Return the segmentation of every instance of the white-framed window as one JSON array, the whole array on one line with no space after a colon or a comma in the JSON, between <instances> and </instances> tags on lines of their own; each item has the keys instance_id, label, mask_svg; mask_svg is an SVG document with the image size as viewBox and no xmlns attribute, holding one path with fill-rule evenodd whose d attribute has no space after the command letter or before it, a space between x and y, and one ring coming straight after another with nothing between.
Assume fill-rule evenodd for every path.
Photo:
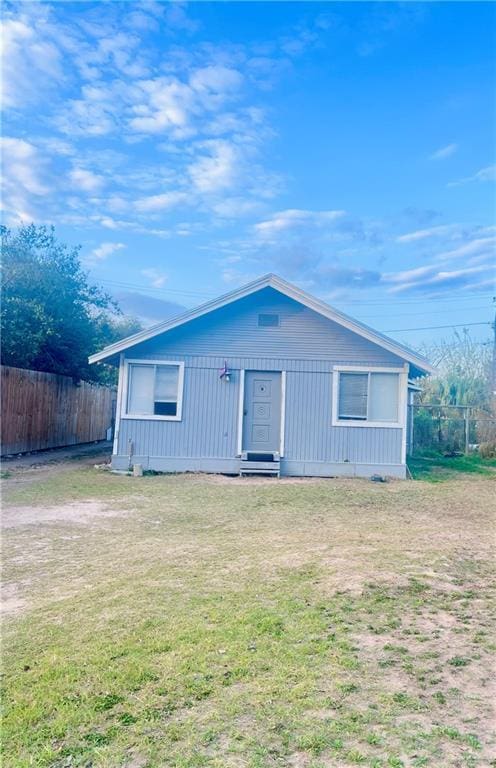
<instances>
[{"instance_id":1,"label":"white-framed window","mask_svg":"<svg viewBox=\"0 0 496 768\"><path fill-rule=\"evenodd\" d=\"M126 380L123 418L155 419L177 421L181 420L184 380L184 362L154 360L126 360Z\"/></svg>"},{"instance_id":2,"label":"white-framed window","mask_svg":"<svg viewBox=\"0 0 496 768\"><path fill-rule=\"evenodd\" d=\"M364 426L376 426L399 427L403 426L405 405L403 392L406 374L402 369L378 368L370 369L348 366L334 368L333 387L333 425Z\"/></svg>"}]
</instances>

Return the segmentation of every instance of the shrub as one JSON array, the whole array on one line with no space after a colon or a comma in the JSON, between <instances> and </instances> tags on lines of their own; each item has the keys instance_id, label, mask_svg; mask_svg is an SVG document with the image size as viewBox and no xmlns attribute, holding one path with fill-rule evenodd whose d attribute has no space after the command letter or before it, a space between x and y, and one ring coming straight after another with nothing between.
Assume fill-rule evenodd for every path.
<instances>
[{"instance_id":1,"label":"shrub","mask_svg":"<svg viewBox=\"0 0 496 768\"><path fill-rule=\"evenodd\" d=\"M493 441L481 443L479 447L479 453L481 457L486 459L491 458L496 458L496 440Z\"/></svg>"}]
</instances>

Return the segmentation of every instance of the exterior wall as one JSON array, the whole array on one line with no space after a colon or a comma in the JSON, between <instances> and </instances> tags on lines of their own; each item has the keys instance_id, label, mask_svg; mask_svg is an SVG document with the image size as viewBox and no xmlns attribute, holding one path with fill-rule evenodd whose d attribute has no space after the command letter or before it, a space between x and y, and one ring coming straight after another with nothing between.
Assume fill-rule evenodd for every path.
<instances>
[{"instance_id":1,"label":"exterior wall","mask_svg":"<svg viewBox=\"0 0 496 768\"><path fill-rule=\"evenodd\" d=\"M136 346L126 354L129 359L156 359L185 361L182 421L170 421L139 419L123 416L125 395L122 391L124 355L121 359L120 387L113 464L114 468L125 469L134 462L159 471L205 471L235 473L239 471L239 435L242 370L286 371L286 385L282 474L320 476L385 474L398 477L405 477L406 427L332 426L333 365L350 363L373 367L405 368L401 359L270 289L265 290L171 332ZM258 328L258 313L266 311L280 314L280 327ZM232 374L228 383L218 377L225 360ZM407 372L403 379L406 388Z\"/></svg>"},{"instance_id":2,"label":"exterior wall","mask_svg":"<svg viewBox=\"0 0 496 768\"><path fill-rule=\"evenodd\" d=\"M172 359L179 359L177 355L204 355L225 357L285 359L325 361L346 364L403 365L402 359L270 288L261 291L170 331L162 337L156 337L133 348L131 357L173 355ZM258 313L278 313L281 324L277 327L258 327Z\"/></svg>"},{"instance_id":3,"label":"exterior wall","mask_svg":"<svg viewBox=\"0 0 496 768\"><path fill-rule=\"evenodd\" d=\"M115 468L125 469L132 463L141 463L144 467L164 471L213 471L238 473L239 469L238 444L241 369L234 369L229 383L218 379L223 362L220 358L187 358L185 371L182 421L151 421L144 419L120 418L117 430L114 463ZM296 370L294 361L246 359L242 368L257 370L286 370L286 389L283 474L321 476L386 474L403 478L405 474L403 451L404 429L398 428L331 426L333 366L310 362Z\"/></svg>"}]
</instances>

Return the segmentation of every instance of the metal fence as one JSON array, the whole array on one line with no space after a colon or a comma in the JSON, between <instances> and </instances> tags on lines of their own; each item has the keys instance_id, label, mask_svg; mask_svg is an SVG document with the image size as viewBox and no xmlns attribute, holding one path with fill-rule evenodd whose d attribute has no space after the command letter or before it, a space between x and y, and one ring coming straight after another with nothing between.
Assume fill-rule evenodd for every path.
<instances>
[{"instance_id":1,"label":"metal fence","mask_svg":"<svg viewBox=\"0 0 496 768\"><path fill-rule=\"evenodd\" d=\"M408 427L408 446L410 455L420 451L433 450L448 452L453 451L467 453L484 443L490 443L496 441L496 417L473 406L456 406L415 404L409 406Z\"/></svg>"}]
</instances>

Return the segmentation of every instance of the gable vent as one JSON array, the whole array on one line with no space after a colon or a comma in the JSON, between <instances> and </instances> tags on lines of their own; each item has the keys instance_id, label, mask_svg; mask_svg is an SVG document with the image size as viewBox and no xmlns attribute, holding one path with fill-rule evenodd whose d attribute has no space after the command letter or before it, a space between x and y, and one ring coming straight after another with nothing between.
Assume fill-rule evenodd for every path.
<instances>
[{"instance_id":1,"label":"gable vent","mask_svg":"<svg viewBox=\"0 0 496 768\"><path fill-rule=\"evenodd\" d=\"M263 327L272 327L279 326L279 314L258 314L258 326Z\"/></svg>"}]
</instances>

